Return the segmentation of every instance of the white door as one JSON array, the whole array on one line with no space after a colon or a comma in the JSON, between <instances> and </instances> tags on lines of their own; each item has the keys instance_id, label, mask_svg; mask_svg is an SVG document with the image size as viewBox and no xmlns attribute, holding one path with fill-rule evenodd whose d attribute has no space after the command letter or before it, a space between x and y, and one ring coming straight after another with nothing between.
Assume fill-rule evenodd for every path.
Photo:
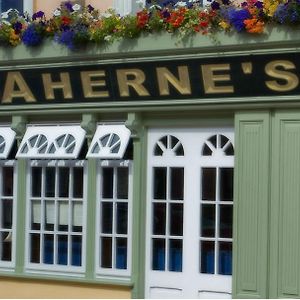
<instances>
[{"instance_id":1,"label":"white door","mask_svg":"<svg viewBox=\"0 0 300 300\"><path fill-rule=\"evenodd\" d=\"M231 298L232 250L233 181L234 150L233 145L233 128L196 128L164 129L150 129L148 134L147 183L147 228L145 298Z\"/></svg>"}]
</instances>

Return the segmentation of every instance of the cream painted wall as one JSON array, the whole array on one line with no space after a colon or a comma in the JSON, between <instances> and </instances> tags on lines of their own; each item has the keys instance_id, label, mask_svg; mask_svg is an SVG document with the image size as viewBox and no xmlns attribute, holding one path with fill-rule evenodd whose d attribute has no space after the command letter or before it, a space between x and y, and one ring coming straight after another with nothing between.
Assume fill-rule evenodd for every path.
<instances>
[{"instance_id":1,"label":"cream painted wall","mask_svg":"<svg viewBox=\"0 0 300 300\"><path fill-rule=\"evenodd\" d=\"M69 298L78 299L91 299L102 298L115 299L117 298L122 299L131 298L131 293L129 288L125 287L94 285L71 284L66 282L62 283L43 281L20 280L2 279L0 277L0 298L5 298L9 299L16 298L22 298L29 299L27 298L42 299L48 298L61 299Z\"/></svg>"},{"instance_id":2,"label":"cream painted wall","mask_svg":"<svg viewBox=\"0 0 300 300\"><path fill-rule=\"evenodd\" d=\"M102 1L96 0L86 0L85 2L87 6L89 4L98 9L102 12L106 10L110 7L113 7L113 0L100 0Z\"/></svg>"}]
</instances>

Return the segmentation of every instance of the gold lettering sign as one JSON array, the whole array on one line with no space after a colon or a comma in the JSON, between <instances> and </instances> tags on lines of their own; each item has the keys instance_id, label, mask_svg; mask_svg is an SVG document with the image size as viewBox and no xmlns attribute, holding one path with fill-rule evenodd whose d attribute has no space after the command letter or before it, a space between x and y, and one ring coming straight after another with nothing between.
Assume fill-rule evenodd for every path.
<instances>
[{"instance_id":1,"label":"gold lettering sign","mask_svg":"<svg viewBox=\"0 0 300 300\"><path fill-rule=\"evenodd\" d=\"M231 85L216 85L216 82L230 81L231 79L230 75L228 74L216 74L213 72L220 71L230 71L230 65L228 64L210 64L206 65L202 65L201 67L202 71L202 77L204 86L204 90L206 94L221 93L233 93L235 88Z\"/></svg>"},{"instance_id":2,"label":"gold lettering sign","mask_svg":"<svg viewBox=\"0 0 300 300\"><path fill-rule=\"evenodd\" d=\"M81 78L83 89L85 99L86 98L94 98L98 97L102 98L105 97L109 97L109 92L107 91L96 91L92 88L95 87L106 87L106 83L105 80L91 80L94 78L101 78L106 76L105 71L102 70L98 71L83 71L79 74L81 74Z\"/></svg>"},{"instance_id":3,"label":"gold lettering sign","mask_svg":"<svg viewBox=\"0 0 300 300\"><path fill-rule=\"evenodd\" d=\"M294 70L296 69L295 65L291 61L283 60L276 60L269 62L265 67L265 73L271 77L285 81L284 83L279 83L278 81L274 80L270 80L265 82L266 86L271 90L275 91L282 92L290 91L296 88L299 84L299 80L297 76L293 73L286 71L285 70ZM284 70L279 70L278 67L280 67L284 69Z\"/></svg>"},{"instance_id":4,"label":"gold lettering sign","mask_svg":"<svg viewBox=\"0 0 300 300\"><path fill-rule=\"evenodd\" d=\"M72 99L73 97L69 73L65 72L64 73L60 73L60 81L53 82L51 76L52 75L48 73L42 74L42 77L44 86L45 96L47 100L51 99L55 99L54 90L55 89L62 89L64 97L64 99Z\"/></svg>"},{"instance_id":5,"label":"gold lettering sign","mask_svg":"<svg viewBox=\"0 0 300 300\"><path fill-rule=\"evenodd\" d=\"M160 95L170 95L170 93L169 84L170 84L177 89L179 93L183 95L187 95L191 94L191 87L189 75L188 68L187 66L179 66L178 69L179 79L174 76L168 69L164 67L160 67L156 68L158 83Z\"/></svg>"},{"instance_id":6,"label":"gold lettering sign","mask_svg":"<svg viewBox=\"0 0 300 300\"><path fill-rule=\"evenodd\" d=\"M30 89L24 79L20 72L8 72L7 75L2 99L2 103L12 103L13 98L20 98L18 97L24 98L26 102L36 102L36 100ZM15 86L17 86L18 90L15 90Z\"/></svg>"},{"instance_id":7,"label":"gold lettering sign","mask_svg":"<svg viewBox=\"0 0 300 300\"><path fill-rule=\"evenodd\" d=\"M138 69L117 69L116 74L117 72L117 77L120 95L122 97L129 97L130 95L129 87L131 86L136 91L139 96L148 96L150 95L146 88L143 85L144 82L146 78L144 73L142 70ZM132 79L128 79L129 75L135 77Z\"/></svg>"}]
</instances>

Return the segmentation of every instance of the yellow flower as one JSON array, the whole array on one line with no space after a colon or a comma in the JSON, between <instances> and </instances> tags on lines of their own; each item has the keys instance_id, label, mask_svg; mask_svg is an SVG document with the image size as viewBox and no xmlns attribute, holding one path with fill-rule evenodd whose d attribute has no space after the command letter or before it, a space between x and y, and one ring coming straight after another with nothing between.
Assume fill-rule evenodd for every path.
<instances>
[{"instance_id":1,"label":"yellow flower","mask_svg":"<svg viewBox=\"0 0 300 300\"><path fill-rule=\"evenodd\" d=\"M270 17L274 17L273 16L276 10L278 5L283 2L280 0L264 0L264 13Z\"/></svg>"},{"instance_id":2,"label":"yellow flower","mask_svg":"<svg viewBox=\"0 0 300 300\"><path fill-rule=\"evenodd\" d=\"M225 30L228 30L230 28L230 24L225 21L221 21L220 23L219 21L219 26Z\"/></svg>"},{"instance_id":3,"label":"yellow flower","mask_svg":"<svg viewBox=\"0 0 300 300\"><path fill-rule=\"evenodd\" d=\"M21 39L20 41L20 37L19 35L15 33L14 29L11 29L9 33L10 34L9 37L9 41L10 45L15 46L16 46L20 43Z\"/></svg>"}]
</instances>

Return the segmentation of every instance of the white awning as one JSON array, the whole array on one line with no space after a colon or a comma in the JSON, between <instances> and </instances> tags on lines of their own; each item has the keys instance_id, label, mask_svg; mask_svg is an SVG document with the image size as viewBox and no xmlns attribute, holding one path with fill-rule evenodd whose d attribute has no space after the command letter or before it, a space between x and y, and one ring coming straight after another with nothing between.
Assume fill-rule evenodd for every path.
<instances>
[{"instance_id":1,"label":"white awning","mask_svg":"<svg viewBox=\"0 0 300 300\"><path fill-rule=\"evenodd\" d=\"M123 158L125 152L130 138L131 134L130 130L123 125L99 125L96 131L88 151L87 156L89 158L113 159L119 159Z\"/></svg>"},{"instance_id":2,"label":"white awning","mask_svg":"<svg viewBox=\"0 0 300 300\"><path fill-rule=\"evenodd\" d=\"M17 158L44 159L76 159L78 156L83 144L86 132L78 125L68 125L64 126L32 126L28 127L19 148L16 156Z\"/></svg>"},{"instance_id":3,"label":"white awning","mask_svg":"<svg viewBox=\"0 0 300 300\"><path fill-rule=\"evenodd\" d=\"M0 159L6 159L8 156L11 150L15 139L16 133L10 127L6 127L2 126L4 127L0 127Z\"/></svg>"}]
</instances>

